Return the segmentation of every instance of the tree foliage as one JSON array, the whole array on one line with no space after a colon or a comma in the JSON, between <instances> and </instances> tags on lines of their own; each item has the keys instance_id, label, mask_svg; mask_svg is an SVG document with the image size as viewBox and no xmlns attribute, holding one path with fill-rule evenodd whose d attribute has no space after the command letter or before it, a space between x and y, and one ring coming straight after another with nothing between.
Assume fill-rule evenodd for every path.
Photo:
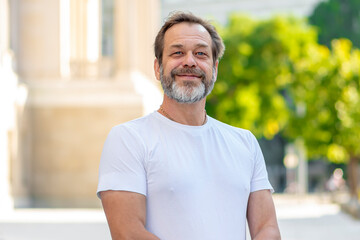
<instances>
[{"instance_id":1,"label":"tree foliage","mask_svg":"<svg viewBox=\"0 0 360 240\"><path fill-rule=\"evenodd\" d=\"M311 24L318 26L319 36L319 42L328 46L331 47L331 41L336 38L345 38L349 39L353 42L356 47L360 47L360 0L328 0L320 3L314 10L312 14L309 19Z\"/></svg>"},{"instance_id":2,"label":"tree foliage","mask_svg":"<svg viewBox=\"0 0 360 240\"><path fill-rule=\"evenodd\" d=\"M284 128L289 118L289 110L286 97L287 88L293 81L293 63L309 53L302 50L316 44L316 32L303 20L292 18L284 18L278 17L263 21L256 21L248 17L234 14L229 20L228 25L221 31L226 48L226 52L219 66L218 79L212 94L208 99L207 109L210 114L235 126L251 129L256 136L270 139Z\"/></svg>"},{"instance_id":3,"label":"tree foliage","mask_svg":"<svg viewBox=\"0 0 360 240\"><path fill-rule=\"evenodd\" d=\"M301 136L305 140L309 156L314 158L319 157L325 157L331 161L338 163L347 162L351 156L356 157L360 157L360 78L359 74L360 58L360 51L357 49L352 49L351 41L344 39L332 41L332 51L320 45L317 46L317 50L313 50L312 58L302 61L294 63L294 74L295 79L291 87L291 95L294 100L295 106L286 130L286 135L292 137Z\"/></svg>"},{"instance_id":4,"label":"tree foliage","mask_svg":"<svg viewBox=\"0 0 360 240\"><path fill-rule=\"evenodd\" d=\"M317 43L317 31L304 20L288 17L277 17L267 20L254 20L248 17L233 15L229 20L229 24L220 31L227 49L219 67L218 79L212 94L208 98L207 109L209 114L221 120L236 126L249 129L259 137L265 136L270 139L276 134L280 133L291 141L299 137L303 138L310 158L324 157L334 162L347 162L351 156L359 158L360 154L360 64L360 53L358 49L353 48L349 40L342 39L333 41L332 49Z\"/></svg>"}]
</instances>

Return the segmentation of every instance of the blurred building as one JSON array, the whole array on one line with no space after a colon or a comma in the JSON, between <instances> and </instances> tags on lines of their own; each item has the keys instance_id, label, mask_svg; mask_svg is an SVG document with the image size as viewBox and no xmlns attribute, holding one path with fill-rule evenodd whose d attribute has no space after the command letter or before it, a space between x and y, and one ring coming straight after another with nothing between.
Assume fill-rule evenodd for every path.
<instances>
[{"instance_id":1,"label":"blurred building","mask_svg":"<svg viewBox=\"0 0 360 240\"><path fill-rule=\"evenodd\" d=\"M97 185L98 166L103 143L112 126L143 115L156 109L162 101L161 93L153 77L153 42L160 23L160 4L158 0L36 0L0 0L0 98L1 106L0 133L0 208L23 207L99 207L100 203L95 194Z\"/></svg>"},{"instance_id":2,"label":"blurred building","mask_svg":"<svg viewBox=\"0 0 360 240\"><path fill-rule=\"evenodd\" d=\"M242 13L260 18L267 18L274 15L284 14L287 15L293 15L299 17L309 16L312 12L315 6L320 2L325 0L194 0L190 1L184 0L162 0L162 18L166 17L168 13L175 10L190 11L194 14L212 19L222 24L225 24L229 15L233 13Z\"/></svg>"},{"instance_id":3,"label":"blurred building","mask_svg":"<svg viewBox=\"0 0 360 240\"><path fill-rule=\"evenodd\" d=\"M95 195L99 160L105 138L112 126L143 115L157 109L162 100L160 91L153 77L153 57L152 46L155 35L161 22L172 10L184 10L225 23L228 14L235 11L249 14L260 17L267 17L277 13L290 13L300 16L308 15L319 0L221 0L73 0L0 0L0 199L0 211L17 207L97 207L101 205ZM269 175L280 187L283 166L272 165L269 169ZM283 153L282 142L275 142L280 152L273 152L274 159L282 159Z\"/></svg>"}]
</instances>

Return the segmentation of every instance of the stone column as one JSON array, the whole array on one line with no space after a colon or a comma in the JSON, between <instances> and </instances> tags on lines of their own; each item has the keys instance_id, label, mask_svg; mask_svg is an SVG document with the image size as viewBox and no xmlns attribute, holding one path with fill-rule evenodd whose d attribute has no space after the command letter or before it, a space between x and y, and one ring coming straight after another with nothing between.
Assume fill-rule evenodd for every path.
<instances>
[{"instance_id":1,"label":"stone column","mask_svg":"<svg viewBox=\"0 0 360 240\"><path fill-rule=\"evenodd\" d=\"M86 8L87 0L78 0L76 1L71 1L70 4L70 58L71 64L76 63L78 70L81 75L85 74L85 70L84 64L80 64L86 62L87 36L87 13ZM74 69L71 71L74 72Z\"/></svg>"},{"instance_id":2,"label":"stone column","mask_svg":"<svg viewBox=\"0 0 360 240\"><path fill-rule=\"evenodd\" d=\"M127 86L126 92L136 95L141 99L144 114L151 112L158 107L161 102L162 98L158 84L155 80L153 66L154 57L153 48L154 39L159 27L159 19L160 5L159 0L119 0L114 2L114 54L115 76L116 80ZM138 108L141 106L134 106L133 107Z\"/></svg>"},{"instance_id":3,"label":"stone column","mask_svg":"<svg viewBox=\"0 0 360 240\"><path fill-rule=\"evenodd\" d=\"M18 43L17 50L18 72L22 79L27 82L32 80L55 79L60 76L60 21L59 0L40 0L36 1L22 0L18 0L17 8L18 10L18 26L17 39Z\"/></svg>"},{"instance_id":4,"label":"stone column","mask_svg":"<svg viewBox=\"0 0 360 240\"><path fill-rule=\"evenodd\" d=\"M35 109L38 109L38 105L33 103L29 100L40 96L36 88L37 84L47 84L44 88L47 93L54 95L52 91L51 87L59 83L60 75L60 0L39 0L35 1L27 0L12 0L10 4L12 16L11 18L12 24L12 37L11 41L15 51L17 71L19 77L25 85L20 88L23 93L28 93L28 96L23 95L23 100L28 102L25 107L19 105L17 111L18 121L18 154L11 162L12 187L15 207L25 207L34 206L33 202L34 189L42 188L34 183L34 178L36 174L36 161L41 161L45 162L49 159L38 154L39 149L50 149L47 144L40 145L38 140L41 135L48 134L53 134L54 132L35 129L34 126L38 118ZM43 184L48 184L45 180Z\"/></svg>"},{"instance_id":5,"label":"stone column","mask_svg":"<svg viewBox=\"0 0 360 240\"><path fill-rule=\"evenodd\" d=\"M136 44L138 56L137 63L138 68L150 79L155 80L154 74L153 63L155 57L153 49L153 45L155 40L156 35L160 28L161 18L160 20L161 13L160 2L157 0L137 0L137 13L138 23L142 26L142 29L137 28L138 34L138 38Z\"/></svg>"},{"instance_id":6,"label":"stone column","mask_svg":"<svg viewBox=\"0 0 360 240\"><path fill-rule=\"evenodd\" d=\"M115 42L115 64L117 72L128 71L139 71L146 75L149 79L154 79L153 66L154 57L153 50L153 44L156 33L159 28L160 16L160 5L159 0L120 0L115 2L114 36Z\"/></svg>"},{"instance_id":7,"label":"stone column","mask_svg":"<svg viewBox=\"0 0 360 240\"><path fill-rule=\"evenodd\" d=\"M149 23L143 24L145 20L129 29L129 21L139 21L140 15L146 16L151 7L143 0L144 6L132 1L115 0L118 23L124 25L117 33L120 42L114 42L121 50L114 58L119 59L119 75L103 77L93 75L87 64L90 60L88 52L89 38L87 27L88 12L96 11L98 0L14 0L17 13L16 24L18 31L14 34L19 62L19 77L27 84L29 91L26 107L21 122L21 160L18 165L17 174L25 183L33 207L98 207L100 203L95 194L97 185L98 166L103 144L111 127L141 116L147 108L153 110L150 99L160 95L159 91L149 84L149 78L144 76L144 71L139 62L146 54L141 52L143 48L137 49L139 41L150 47L154 39L140 39L139 34L146 31ZM61 66L65 69L74 62L80 64L80 68L62 71L62 76L60 72ZM145 64L152 67L152 59ZM67 50L66 54L60 54L63 49ZM64 42L69 46L59 46Z\"/></svg>"},{"instance_id":8,"label":"stone column","mask_svg":"<svg viewBox=\"0 0 360 240\"><path fill-rule=\"evenodd\" d=\"M116 72L124 72L129 70L129 69L134 67L134 62L132 54L130 43L134 37L133 31L131 28L131 22L133 25L133 18L134 12L129 8L133 7L134 3L133 1L123 0L119 0L114 2L114 56L115 66Z\"/></svg>"},{"instance_id":9,"label":"stone column","mask_svg":"<svg viewBox=\"0 0 360 240\"><path fill-rule=\"evenodd\" d=\"M15 99L17 88L17 79L12 69L12 56L9 47L9 9L8 0L0 0L0 107L1 113L0 124L0 212L5 213L13 208L13 200L11 195L10 176L10 161L14 154L12 147L14 144L15 125Z\"/></svg>"},{"instance_id":10,"label":"stone column","mask_svg":"<svg viewBox=\"0 0 360 240\"><path fill-rule=\"evenodd\" d=\"M9 45L9 8L8 1L6 0L0 0L0 44L0 53L2 53L6 51L8 49Z\"/></svg>"}]
</instances>

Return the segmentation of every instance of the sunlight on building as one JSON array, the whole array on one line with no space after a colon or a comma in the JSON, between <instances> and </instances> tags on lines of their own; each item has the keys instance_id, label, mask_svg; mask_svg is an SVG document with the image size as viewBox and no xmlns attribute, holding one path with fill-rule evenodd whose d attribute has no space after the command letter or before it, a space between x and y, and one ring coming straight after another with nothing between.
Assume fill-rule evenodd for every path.
<instances>
[{"instance_id":1,"label":"sunlight on building","mask_svg":"<svg viewBox=\"0 0 360 240\"><path fill-rule=\"evenodd\" d=\"M70 55L70 11L69 13L70 8L70 4L69 0L64 0L60 1L60 59L61 57L60 64L60 68L61 76L64 77L69 77L70 75L70 67L69 63Z\"/></svg>"},{"instance_id":2,"label":"sunlight on building","mask_svg":"<svg viewBox=\"0 0 360 240\"><path fill-rule=\"evenodd\" d=\"M32 1L22 0L16 1L0 0L0 106L2 111L0 122L0 207L8 209L14 207L100 207L100 202L96 195L98 165L103 144L108 133L113 126L144 115L157 109L162 101L162 95L152 69L154 57L152 46L160 20L160 9L159 0L134 1L90 0Z\"/></svg>"},{"instance_id":3,"label":"sunlight on building","mask_svg":"<svg viewBox=\"0 0 360 240\"><path fill-rule=\"evenodd\" d=\"M11 135L13 135L16 127L16 98L18 89L17 86L17 77L12 70L12 56L10 52L4 52L0 52L0 107L1 111L0 124L0 211L2 212L11 209L13 205L10 186L10 161L13 150L11 146Z\"/></svg>"},{"instance_id":4,"label":"sunlight on building","mask_svg":"<svg viewBox=\"0 0 360 240\"><path fill-rule=\"evenodd\" d=\"M87 5L87 13L88 11L87 18L87 57L88 61L93 62L94 62L98 61L99 55L99 12L100 14L99 7L99 1L97 0L88 0Z\"/></svg>"}]
</instances>

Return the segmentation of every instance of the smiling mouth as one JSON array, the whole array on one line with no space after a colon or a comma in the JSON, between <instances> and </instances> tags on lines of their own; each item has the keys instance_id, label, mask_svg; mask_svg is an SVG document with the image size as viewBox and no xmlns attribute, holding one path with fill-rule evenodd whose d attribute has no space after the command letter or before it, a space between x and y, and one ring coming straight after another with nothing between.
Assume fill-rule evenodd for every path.
<instances>
[{"instance_id":1,"label":"smiling mouth","mask_svg":"<svg viewBox=\"0 0 360 240\"><path fill-rule=\"evenodd\" d=\"M171 74L174 78L176 76L182 78L191 79L195 79L203 78L205 77L205 73L201 70L197 69L175 69L171 71Z\"/></svg>"},{"instance_id":2,"label":"smiling mouth","mask_svg":"<svg viewBox=\"0 0 360 240\"><path fill-rule=\"evenodd\" d=\"M201 78L201 76L196 75L182 74L178 74L176 75L180 77L191 78Z\"/></svg>"}]
</instances>

